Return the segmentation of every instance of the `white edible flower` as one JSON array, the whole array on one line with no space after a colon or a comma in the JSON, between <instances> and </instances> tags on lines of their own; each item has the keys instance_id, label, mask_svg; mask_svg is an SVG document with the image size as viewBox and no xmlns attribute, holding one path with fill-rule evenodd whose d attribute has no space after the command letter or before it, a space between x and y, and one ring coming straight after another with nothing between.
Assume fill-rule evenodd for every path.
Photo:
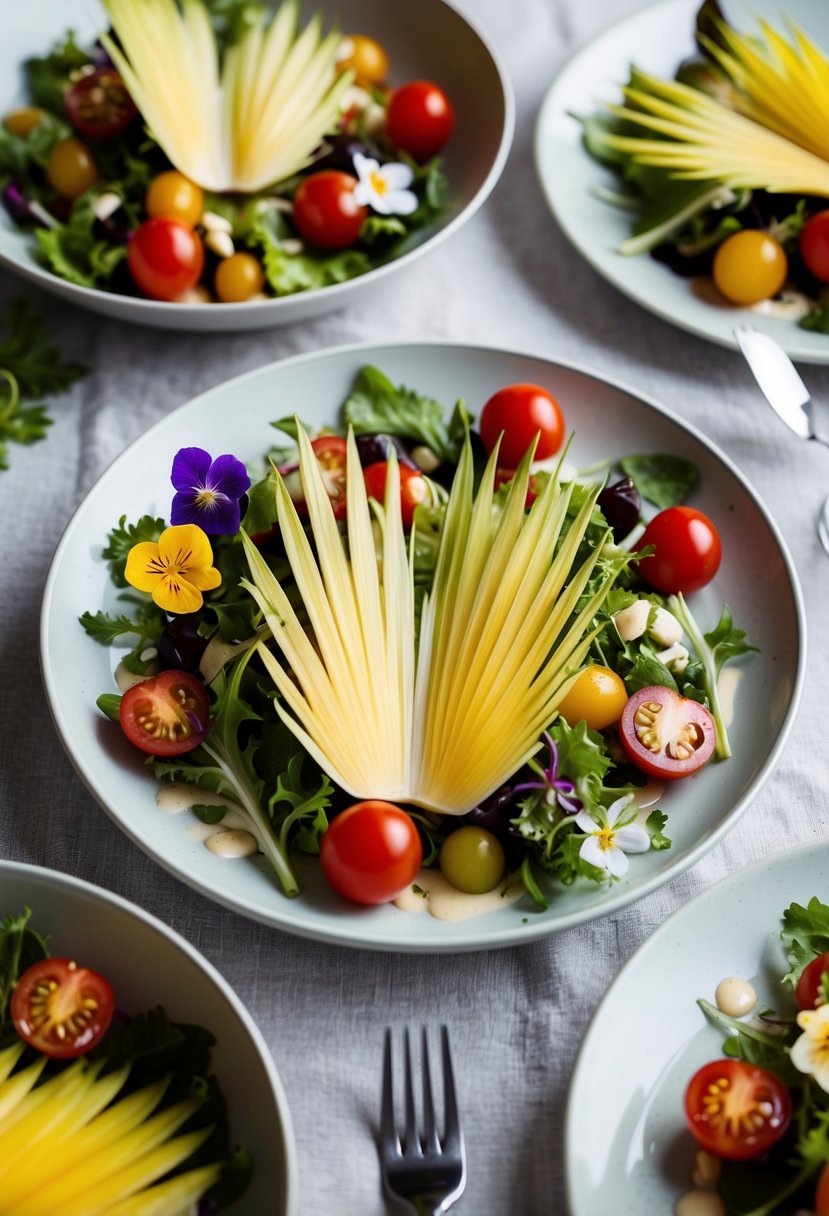
<instances>
[{"instance_id":1,"label":"white edible flower","mask_svg":"<svg viewBox=\"0 0 829 1216\"><path fill-rule=\"evenodd\" d=\"M803 1010L797 1016L797 1023L804 1032L793 1044L790 1055L793 1065L801 1072L812 1075L819 1086L825 1091L829 1092L829 1004L824 1004L813 1010Z\"/></svg>"},{"instance_id":2,"label":"white edible flower","mask_svg":"<svg viewBox=\"0 0 829 1216\"><path fill-rule=\"evenodd\" d=\"M629 794L615 800L607 810L605 823L601 823L584 809L575 816L575 825L587 835L579 850L579 857L589 864L608 871L614 877L622 877L627 871L629 863L626 854L645 852L650 848L650 838L645 828L633 822L626 821L617 828L616 823L633 800Z\"/></svg>"},{"instance_id":3,"label":"white edible flower","mask_svg":"<svg viewBox=\"0 0 829 1216\"><path fill-rule=\"evenodd\" d=\"M376 213L384 215L410 215L417 209L418 199L414 192L408 189L414 179L414 173L408 165L396 162L381 166L377 160L356 152L353 159L354 167L359 179L354 191L355 202L362 206L370 206Z\"/></svg>"},{"instance_id":4,"label":"white edible flower","mask_svg":"<svg viewBox=\"0 0 829 1216\"><path fill-rule=\"evenodd\" d=\"M678 620L673 614L662 607L658 607L648 631L651 639L661 647L669 647L681 641L683 634L682 626Z\"/></svg>"}]
</instances>

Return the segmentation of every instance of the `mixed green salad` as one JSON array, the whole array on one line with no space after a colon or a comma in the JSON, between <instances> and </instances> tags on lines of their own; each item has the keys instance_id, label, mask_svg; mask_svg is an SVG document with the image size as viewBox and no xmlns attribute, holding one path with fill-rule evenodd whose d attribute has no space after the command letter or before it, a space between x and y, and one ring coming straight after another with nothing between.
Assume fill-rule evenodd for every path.
<instances>
[{"instance_id":1,"label":"mixed green salad","mask_svg":"<svg viewBox=\"0 0 829 1216\"><path fill-rule=\"evenodd\" d=\"M437 84L422 80L388 83L394 74L384 47L366 34L324 34L318 17L301 31L296 0L285 0L278 12L254 0L102 0L111 25L93 45L80 44L71 30L50 52L26 61L27 102L4 115L0 132L0 198L13 221L31 234L35 257L53 273L78 286L169 301L231 303L316 289L357 277L399 255L443 211L447 188L438 157L454 127L453 104Z\"/></svg>"},{"instance_id":2,"label":"mixed green salad","mask_svg":"<svg viewBox=\"0 0 829 1216\"><path fill-rule=\"evenodd\" d=\"M707 1017L724 1032L723 1058L704 1065L689 1082L685 1097L685 1117L707 1160L702 1163L708 1182L703 1188L726 1216L825 1216L829 1211L829 968L829 908L814 896L806 906L793 903L783 912L781 936L790 970L780 977L780 1007L761 1011L750 1018L730 1016L704 999L699 1002Z\"/></svg>"},{"instance_id":3,"label":"mixed green salad","mask_svg":"<svg viewBox=\"0 0 829 1216\"><path fill-rule=\"evenodd\" d=\"M170 454L174 495L169 516L116 521L102 550L120 607L87 611L80 620L89 637L120 652L119 691L103 691L97 704L143 753L157 778L190 786L195 815L220 829L225 815L251 835L290 896L299 891L291 855L320 853L323 872L338 892L363 904L391 900L415 883L420 866L438 867L454 889L477 894L521 882L541 907L558 884L614 882L627 872L629 854L671 847L660 802L665 786L731 754L717 680L723 665L754 650L725 605L718 620L698 624L687 598L713 580L721 560L717 525L685 501L698 476L690 462L672 455L627 455L581 477L564 460L566 425L558 401L541 385L507 385L491 395L476 426L462 401L452 410L366 366L340 410L340 427L312 432L293 416L272 423L281 437L264 468L193 446ZM643 499L659 510L643 528Z\"/></svg>"},{"instance_id":4,"label":"mixed green salad","mask_svg":"<svg viewBox=\"0 0 829 1216\"><path fill-rule=\"evenodd\" d=\"M792 318L804 329L829 333L829 91L829 58L791 19L785 31L759 20L757 33L742 34L729 25L717 0L705 0L696 15L696 52L678 66L674 80L663 80L634 65L621 104L611 104L581 120L586 151L619 175L619 190L597 190L600 197L631 212L631 235L619 247L624 256L648 253L682 277L712 279L716 300Z\"/></svg>"},{"instance_id":5,"label":"mixed green salad","mask_svg":"<svg viewBox=\"0 0 829 1216\"><path fill-rule=\"evenodd\" d=\"M198 1026L170 1023L161 1007L129 1016L116 1009L116 995L106 977L70 959L50 956L47 939L30 924L30 909L0 918L0 1192L5 1216L150 1216L178 1216L185 1211L211 1216L230 1205L245 1189L253 1166L248 1152L230 1145L226 1106L215 1077L210 1074L211 1033Z\"/></svg>"}]
</instances>

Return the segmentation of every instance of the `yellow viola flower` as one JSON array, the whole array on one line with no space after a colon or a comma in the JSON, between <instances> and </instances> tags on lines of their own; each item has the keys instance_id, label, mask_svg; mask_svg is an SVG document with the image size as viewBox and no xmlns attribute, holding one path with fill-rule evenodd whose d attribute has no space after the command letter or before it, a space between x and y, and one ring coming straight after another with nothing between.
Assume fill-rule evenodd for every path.
<instances>
[{"instance_id":1,"label":"yellow viola flower","mask_svg":"<svg viewBox=\"0 0 829 1216\"><path fill-rule=\"evenodd\" d=\"M167 528L156 542L140 542L131 549L126 562L125 575L127 582L138 590L150 592L155 603L166 612L181 614L197 611L203 604L203 591L217 588L221 582L221 573L213 565L213 552L207 536L198 525L186 524Z\"/></svg>"},{"instance_id":2,"label":"yellow viola flower","mask_svg":"<svg viewBox=\"0 0 829 1216\"><path fill-rule=\"evenodd\" d=\"M812 1075L822 1089L829 1092L829 1004L824 1004L813 1010L803 1010L797 1016L797 1024L804 1032L791 1047L791 1062L800 1071Z\"/></svg>"}]
</instances>

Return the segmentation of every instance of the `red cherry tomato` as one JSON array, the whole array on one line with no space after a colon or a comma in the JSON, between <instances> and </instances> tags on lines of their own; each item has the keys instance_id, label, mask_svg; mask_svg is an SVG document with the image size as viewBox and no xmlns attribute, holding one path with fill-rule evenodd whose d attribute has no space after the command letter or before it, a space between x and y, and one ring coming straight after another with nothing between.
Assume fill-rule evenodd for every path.
<instances>
[{"instance_id":1,"label":"red cherry tomato","mask_svg":"<svg viewBox=\"0 0 829 1216\"><path fill-rule=\"evenodd\" d=\"M825 1002L821 981L824 973L829 972L829 952L825 952L810 962L804 969L798 982L795 992L795 999L800 1009L807 1010L813 1009Z\"/></svg>"},{"instance_id":2,"label":"red cherry tomato","mask_svg":"<svg viewBox=\"0 0 829 1216\"><path fill-rule=\"evenodd\" d=\"M792 1104L787 1088L778 1077L764 1069L735 1059L720 1059L706 1064L692 1077L685 1094L685 1116L690 1131L701 1146L709 1152L729 1160L745 1160L767 1152L784 1134L791 1118Z\"/></svg>"},{"instance_id":3,"label":"red cherry tomato","mask_svg":"<svg viewBox=\"0 0 829 1216\"><path fill-rule=\"evenodd\" d=\"M407 83L394 91L388 107L386 121L388 139L395 148L407 152L417 161L426 161L438 153L448 141L454 128L455 118L454 110L445 93L436 84L421 80Z\"/></svg>"},{"instance_id":4,"label":"red cherry tomato","mask_svg":"<svg viewBox=\"0 0 829 1216\"><path fill-rule=\"evenodd\" d=\"M401 507L403 527L408 531L412 527L415 508L429 500L430 496L429 485L421 472L399 464ZM368 495L382 504L384 500L388 465L384 460L367 466L363 470L365 484Z\"/></svg>"},{"instance_id":5,"label":"red cherry tomato","mask_svg":"<svg viewBox=\"0 0 829 1216\"><path fill-rule=\"evenodd\" d=\"M722 554L720 537L713 522L702 512L687 506L675 506L662 511L651 520L635 547L639 550L651 545L655 546L655 552L639 562L637 568L643 579L657 590L667 594L683 593L687 595L704 587L714 578L720 565Z\"/></svg>"},{"instance_id":6,"label":"red cherry tomato","mask_svg":"<svg viewBox=\"0 0 829 1216\"><path fill-rule=\"evenodd\" d=\"M479 422L481 438L488 453L492 452L503 432L499 454L500 464L515 469L538 434L535 458L541 460L551 457L561 448L565 435L565 426L561 409L553 396L543 388L530 384L515 384L501 389L488 400L482 411Z\"/></svg>"},{"instance_id":7,"label":"red cherry tomato","mask_svg":"<svg viewBox=\"0 0 829 1216\"><path fill-rule=\"evenodd\" d=\"M114 1010L114 998L111 986L103 976L68 959L56 957L42 960L27 969L19 979L13 991L10 1004L11 1018L20 1037L42 1054L61 1059L79 1056L89 1051L102 1039L110 1024Z\"/></svg>"},{"instance_id":8,"label":"red cherry tomato","mask_svg":"<svg viewBox=\"0 0 829 1216\"><path fill-rule=\"evenodd\" d=\"M814 1203L815 1216L829 1216L829 1163L823 1167L816 1191Z\"/></svg>"},{"instance_id":9,"label":"red cherry tomato","mask_svg":"<svg viewBox=\"0 0 829 1216\"><path fill-rule=\"evenodd\" d=\"M169 670L133 686L122 697L119 714L121 726L131 743L147 753L160 756L177 755L190 751L199 746L206 736L209 723L209 697L205 686L195 677L183 671Z\"/></svg>"},{"instance_id":10,"label":"red cherry tomato","mask_svg":"<svg viewBox=\"0 0 829 1216\"><path fill-rule=\"evenodd\" d=\"M353 902L371 905L391 901L411 884L421 865L422 848L419 836L412 819L402 809L388 802L376 800L357 803L335 818L322 838L320 860L324 875L334 890Z\"/></svg>"},{"instance_id":11,"label":"red cherry tomato","mask_svg":"<svg viewBox=\"0 0 829 1216\"><path fill-rule=\"evenodd\" d=\"M136 285L147 295L159 300L168 301L176 299L198 282L204 266L204 252L201 238L191 227L172 217L156 217L146 221L131 235L128 248L128 266Z\"/></svg>"},{"instance_id":12,"label":"red cherry tomato","mask_svg":"<svg viewBox=\"0 0 829 1216\"><path fill-rule=\"evenodd\" d=\"M829 208L816 214L807 221L800 233L799 246L801 256L809 272L822 282L829 283Z\"/></svg>"},{"instance_id":13,"label":"red cherry tomato","mask_svg":"<svg viewBox=\"0 0 829 1216\"><path fill-rule=\"evenodd\" d=\"M355 201L354 194L357 179L348 173L336 170L324 170L303 179L295 194L293 202L293 220L301 236L310 243L322 248L334 250L347 248L357 241L368 210Z\"/></svg>"},{"instance_id":14,"label":"red cherry tomato","mask_svg":"<svg viewBox=\"0 0 829 1216\"><path fill-rule=\"evenodd\" d=\"M345 518L347 509L346 488L347 448L346 440L340 436L332 435L322 435L312 440L311 445L317 459L324 484L334 511L335 518L340 520ZM300 465L296 464L282 468L283 477L290 496L299 515L303 518L307 516L307 505L303 495L300 476L298 470ZM261 537L268 534L257 534Z\"/></svg>"},{"instance_id":15,"label":"red cherry tomato","mask_svg":"<svg viewBox=\"0 0 829 1216\"><path fill-rule=\"evenodd\" d=\"M64 95L64 102L70 121L77 131L90 138L110 138L121 133L135 118L138 111L120 75L112 67L101 67L82 77L68 87Z\"/></svg>"},{"instance_id":16,"label":"red cherry tomato","mask_svg":"<svg viewBox=\"0 0 829 1216\"><path fill-rule=\"evenodd\" d=\"M716 745L716 727L710 712L696 701L682 697L664 686L652 686L638 690L627 701L619 722L619 736L624 749L631 761L649 775L665 779L677 779L695 773L710 760Z\"/></svg>"}]
</instances>

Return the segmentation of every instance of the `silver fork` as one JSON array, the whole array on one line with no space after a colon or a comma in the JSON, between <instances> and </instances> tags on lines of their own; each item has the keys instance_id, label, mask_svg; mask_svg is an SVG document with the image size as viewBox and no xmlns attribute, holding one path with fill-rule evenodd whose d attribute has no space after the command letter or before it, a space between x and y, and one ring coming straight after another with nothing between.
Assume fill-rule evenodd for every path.
<instances>
[{"instance_id":1,"label":"silver fork","mask_svg":"<svg viewBox=\"0 0 829 1216\"><path fill-rule=\"evenodd\" d=\"M463 1192L466 1180L465 1150L458 1109L447 1027L441 1026L441 1050L443 1070L444 1117L443 1136L438 1134L430 1071L427 1031L423 1027L421 1036L422 1132L418 1134L410 1036L406 1027L403 1038L404 1076L404 1128L402 1138L398 1135L395 1123L392 1054L392 1031L386 1028L384 1044L380 1145L383 1182L389 1196L407 1201L411 1209L420 1216L438 1216L447 1211Z\"/></svg>"}]
</instances>

